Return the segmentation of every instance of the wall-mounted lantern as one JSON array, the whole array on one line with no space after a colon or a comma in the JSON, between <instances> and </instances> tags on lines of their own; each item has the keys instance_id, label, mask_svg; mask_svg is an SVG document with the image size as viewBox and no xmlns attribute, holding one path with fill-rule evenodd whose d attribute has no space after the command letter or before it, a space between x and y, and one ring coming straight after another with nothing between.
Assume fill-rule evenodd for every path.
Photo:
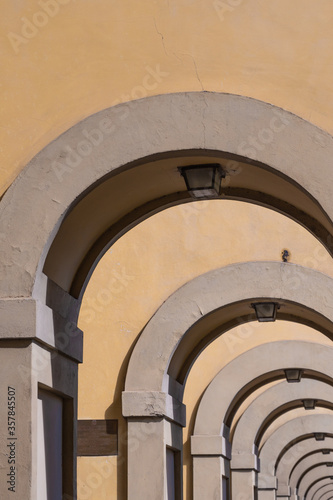
<instances>
[{"instance_id":1,"label":"wall-mounted lantern","mask_svg":"<svg viewBox=\"0 0 333 500\"><path fill-rule=\"evenodd\" d=\"M286 379L288 383L297 383L301 381L301 379L303 372L301 369L286 369L285 371L284 369Z\"/></svg>"},{"instance_id":2,"label":"wall-mounted lantern","mask_svg":"<svg viewBox=\"0 0 333 500\"><path fill-rule=\"evenodd\" d=\"M251 304L251 307L253 307L255 311L257 319L260 322L272 322L276 320L276 315L277 311L280 307L278 303L272 302L257 302L259 303L255 303Z\"/></svg>"},{"instance_id":3,"label":"wall-mounted lantern","mask_svg":"<svg viewBox=\"0 0 333 500\"><path fill-rule=\"evenodd\" d=\"M226 174L220 164L204 164L200 165L194 165L183 167L179 167L179 171L184 178L188 192L194 199L205 199L218 198L221 194L221 183Z\"/></svg>"},{"instance_id":4,"label":"wall-mounted lantern","mask_svg":"<svg viewBox=\"0 0 333 500\"><path fill-rule=\"evenodd\" d=\"M329 455L330 454L330 450L328 449L323 449L322 452L323 455Z\"/></svg>"},{"instance_id":5,"label":"wall-mounted lantern","mask_svg":"<svg viewBox=\"0 0 333 500\"><path fill-rule=\"evenodd\" d=\"M324 441L325 439L325 434L323 433L314 433L315 440L318 441Z\"/></svg>"},{"instance_id":6,"label":"wall-mounted lantern","mask_svg":"<svg viewBox=\"0 0 333 500\"><path fill-rule=\"evenodd\" d=\"M313 399L306 399L302 400L302 401L305 410L314 410L317 402L317 400Z\"/></svg>"}]
</instances>

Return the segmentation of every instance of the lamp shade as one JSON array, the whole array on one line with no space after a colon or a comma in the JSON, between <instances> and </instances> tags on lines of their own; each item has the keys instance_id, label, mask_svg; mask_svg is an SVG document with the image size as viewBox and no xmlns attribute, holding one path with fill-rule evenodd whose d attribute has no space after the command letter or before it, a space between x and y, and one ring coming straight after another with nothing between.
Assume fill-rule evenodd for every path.
<instances>
[{"instance_id":1,"label":"lamp shade","mask_svg":"<svg viewBox=\"0 0 333 500\"><path fill-rule=\"evenodd\" d=\"M286 379L288 383L297 383L301 381L301 379L303 372L301 369L286 369L285 372Z\"/></svg>"},{"instance_id":2,"label":"lamp shade","mask_svg":"<svg viewBox=\"0 0 333 500\"><path fill-rule=\"evenodd\" d=\"M279 304L278 304L274 302L257 302L259 303L255 303L251 304L255 311L257 318L258 322L272 322L276 320L276 313L278 308L279 310Z\"/></svg>"},{"instance_id":3,"label":"lamp shade","mask_svg":"<svg viewBox=\"0 0 333 500\"><path fill-rule=\"evenodd\" d=\"M195 165L183 167L179 167L179 171L184 178L188 192L194 199L207 199L220 197L221 191L221 180L225 177L225 173L219 164L203 164L201 165Z\"/></svg>"},{"instance_id":4,"label":"lamp shade","mask_svg":"<svg viewBox=\"0 0 333 500\"><path fill-rule=\"evenodd\" d=\"M317 400L313 399L305 399L301 402L303 402L304 408L306 410L314 410L317 402Z\"/></svg>"}]
</instances>

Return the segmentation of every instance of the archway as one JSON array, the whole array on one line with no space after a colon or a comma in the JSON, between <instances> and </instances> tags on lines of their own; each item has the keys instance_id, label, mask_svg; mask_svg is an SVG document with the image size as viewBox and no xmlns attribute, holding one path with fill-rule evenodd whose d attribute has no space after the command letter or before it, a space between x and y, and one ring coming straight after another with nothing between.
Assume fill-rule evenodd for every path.
<instances>
[{"instance_id":1,"label":"archway","mask_svg":"<svg viewBox=\"0 0 333 500\"><path fill-rule=\"evenodd\" d=\"M35 458L37 398L36 387L41 384L72 400L67 414L69 442L73 442L74 429L71 424L76 411L76 364L82 360L82 336L76 325L83 289L98 259L108 245L134 224L160 209L189 199L181 184L179 174L175 170L181 158L210 161L217 157L225 167L230 179L224 195L237 199L246 199L281 211L305 226L331 251L332 220L330 162L333 146L330 138L326 133L290 114L258 101L230 95L201 93L153 97L140 101L124 126L123 117L129 111L126 104L98 113L72 128L35 157L5 194L0 203L1 219L0 223L2 260L0 294L4 320L1 326L1 337L8 349L2 360L9 376L11 364L29 368L22 384L22 372L15 374L14 381L20 389L19 397L25 400L25 394L32 395L27 400L26 409L31 418L21 428L22 453ZM110 207L110 215L99 224L92 220L73 252L67 250L74 240L64 238L76 217L81 218L96 196L115 179L120 182L122 192L135 182L135 174L141 175L144 168L149 180L131 206ZM25 469L22 461L21 493L36 498L36 479L34 474L31 489L29 480L34 466ZM75 468L70 451L65 493L72 494L75 481ZM263 149L247 147L248 130L256 137L266 137ZM319 310L318 326L328 333L328 323ZM328 144L324 149L315 140L309 146L309 138L319 136ZM287 297L285 304L286 318L294 309ZM306 322L311 322L312 313L307 305L304 312ZM249 179L255 172L259 184L252 186ZM289 188L280 195L275 190L278 185ZM197 354L196 350L185 366L184 374ZM172 369L179 367L183 361L175 358ZM305 318L299 310L297 319ZM170 175L170 182L163 182Z\"/></svg>"}]
</instances>

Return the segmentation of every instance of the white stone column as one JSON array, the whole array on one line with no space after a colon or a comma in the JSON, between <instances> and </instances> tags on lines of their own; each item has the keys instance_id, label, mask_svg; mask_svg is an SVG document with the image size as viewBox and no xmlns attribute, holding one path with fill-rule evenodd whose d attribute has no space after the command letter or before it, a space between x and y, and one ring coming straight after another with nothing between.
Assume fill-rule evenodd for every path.
<instances>
[{"instance_id":1,"label":"white stone column","mask_svg":"<svg viewBox=\"0 0 333 500\"><path fill-rule=\"evenodd\" d=\"M223 496L222 477L230 478L230 469L229 465L230 457L230 444L223 436L195 435L191 437L191 453L193 457L193 500L225 500Z\"/></svg>"},{"instance_id":2,"label":"white stone column","mask_svg":"<svg viewBox=\"0 0 333 500\"><path fill-rule=\"evenodd\" d=\"M32 350L30 341L20 341L16 342L0 342L0 364L1 368L0 385L0 474L1 500L20 499L34 500L35 496L31 488L34 469L31 459L33 449L32 430L33 420L36 415L32 410L32 387L31 364ZM25 371L20 371L19 367L24 367Z\"/></svg>"},{"instance_id":3,"label":"white stone column","mask_svg":"<svg viewBox=\"0 0 333 500\"><path fill-rule=\"evenodd\" d=\"M193 500L223 500L222 481L223 461L223 457L219 456L208 456L204 457L200 456L193 456Z\"/></svg>"},{"instance_id":4,"label":"white stone column","mask_svg":"<svg viewBox=\"0 0 333 500\"><path fill-rule=\"evenodd\" d=\"M277 499L280 500L289 500L291 496L291 489L288 485L280 483L280 481L278 481L278 488Z\"/></svg>"},{"instance_id":5,"label":"white stone column","mask_svg":"<svg viewBox=\"0 0 333 500\"><path fill-rule=\"evenodd\" d=\"M274 476L272 476L264 474L259 474L258 477L258 500L276 500L277 488L277 478Z\"/></svg>"},{"instance_id":6,"label":"white stone column","mask_svg":"<svg viewBox=\"0 0 333 500\"><path fill-rule=\"evenodd\" d=\"M82 332L71 322L62 317L56 312L32 299L2 299L0 303L1 322L0 327L0 364L1 368L0 387L0 470L1 500L71 500L76 497L75 431L77 402L77 378L78 364L82 359ZM50 439L50 434L46 436L48 425L44 426L45 434L38 432L38 420L47 416L47 410L38 405L38 394L40 389L51 396L57 395L62 415L62 425L58 427L60 434ZM56 467L61 485L56 490L52 488L52 469L46 467L46 460L51 465L53 460L51 448L57 438L61 444L61 456L59 451ZM42 496L37 487L40 478L45 486ZM38 461L42 460L44 467L38 466Z\"/></svg>"},{"instance_id":7,"label":"white stone column","mask_svg":"<svg viewBox=\"0 0 333 500\"><path fill-rule=\"evenodd\" d=\"M255 500L255 489L257 486L257 473L259 469L259 461L257 455L252 453L251 454L245 453L232 453L231 468L231 474L232 496L234 500Z\"/></svg>"},{"instance_id":8,"label":"white stone column","mask_svg":"<svg viewBox=\"0 0 333 500\"><path fill-rule=\"evenodd\" d=\"M128 426L128 500L170 500L174 498L182 498L182 429L185 425L185 409L184 405L167 394L162 392L144 392L123 392L122 406L123 416L127 418ZM178 456L178 460L175 460L175 471L177 492L175 497L172 492L168 493L168 483L166 458L167 448L171 448Z\"/></svg>"},{"instance_id":9,"label":"white stone column","mask_svg":"<svg viewBox=\"0 0 333 500\"><path fill-rule=\"evenodd\" d=\"M232 500L255 500L256 476L256 472L253 470L249 470L244 469L240 470L232 470L231 473L232 495Z\"/></svg>"}]
</instances>

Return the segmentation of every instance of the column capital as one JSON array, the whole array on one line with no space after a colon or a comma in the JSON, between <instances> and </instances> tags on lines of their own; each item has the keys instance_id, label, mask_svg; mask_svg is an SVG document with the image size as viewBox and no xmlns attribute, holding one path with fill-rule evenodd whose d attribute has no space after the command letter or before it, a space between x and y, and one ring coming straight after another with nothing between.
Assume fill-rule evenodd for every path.
<instances>
[{"instance_id":1,"label":"column capital","mask_svg":"<svg viewBox=\"0 0 333 500\"><path fill-rule=\"evenodd\" d=\"M122 413L124 417L165 417L183 427L186 425L186 408L183 403L164 392L156 391L124 391L122 394Z\"/></svg>"},{"instance_id":2,"label":"column capital","mask_svg":"<svg viewBox=\"0 0 333 500\"><path fill-rule=\"evenodd\" d=\"M77 362L82 362L83 350L83 332L77 327L76 323L67 319L57 312L46 305L32 298L19 298L15 299L0 299L0 314L1 318L0 329L0 340L15 340L30 339L34 340L41 345L46 346L51 349L55 349L68 356Z\"/></svg>"},{"instance_id":3,"label":"column capital","mask_svg":"<svg viewBox=\"0 0 333 500\"><path fill-rule=\"evenodd\" d=\"M242 454L233 454L232 456L231 465L231 469L234 470L253 470L259 472L260 470L260 461L256 454L250 453L244 453Z\"/></svg>"},{"instance_id":4,"label":"column capital","mask_svg":"<svg viewBox=\"0 0 333 500\"><path fill-rule=\"evenodd\" d=\"M258 488L263 490L268 489L266 490L270 490L272 489L277 490L278 486L278 484L277 477L266 474L259 474L258 477Z\"/></svg>"},{"instance_id":5,"label":"column capital","mask_svg":"<svg viewBox=\"0 0 333 500\"><path fill-rule=\"evenodd\" d=\"M231 446L228 440L222 436L218 435L214 436L208 435L192 435L191 438L191 454L194 456L206 455L213 456L221 456L230 460L231 456Z\"/></svg>"}]
</instances>

